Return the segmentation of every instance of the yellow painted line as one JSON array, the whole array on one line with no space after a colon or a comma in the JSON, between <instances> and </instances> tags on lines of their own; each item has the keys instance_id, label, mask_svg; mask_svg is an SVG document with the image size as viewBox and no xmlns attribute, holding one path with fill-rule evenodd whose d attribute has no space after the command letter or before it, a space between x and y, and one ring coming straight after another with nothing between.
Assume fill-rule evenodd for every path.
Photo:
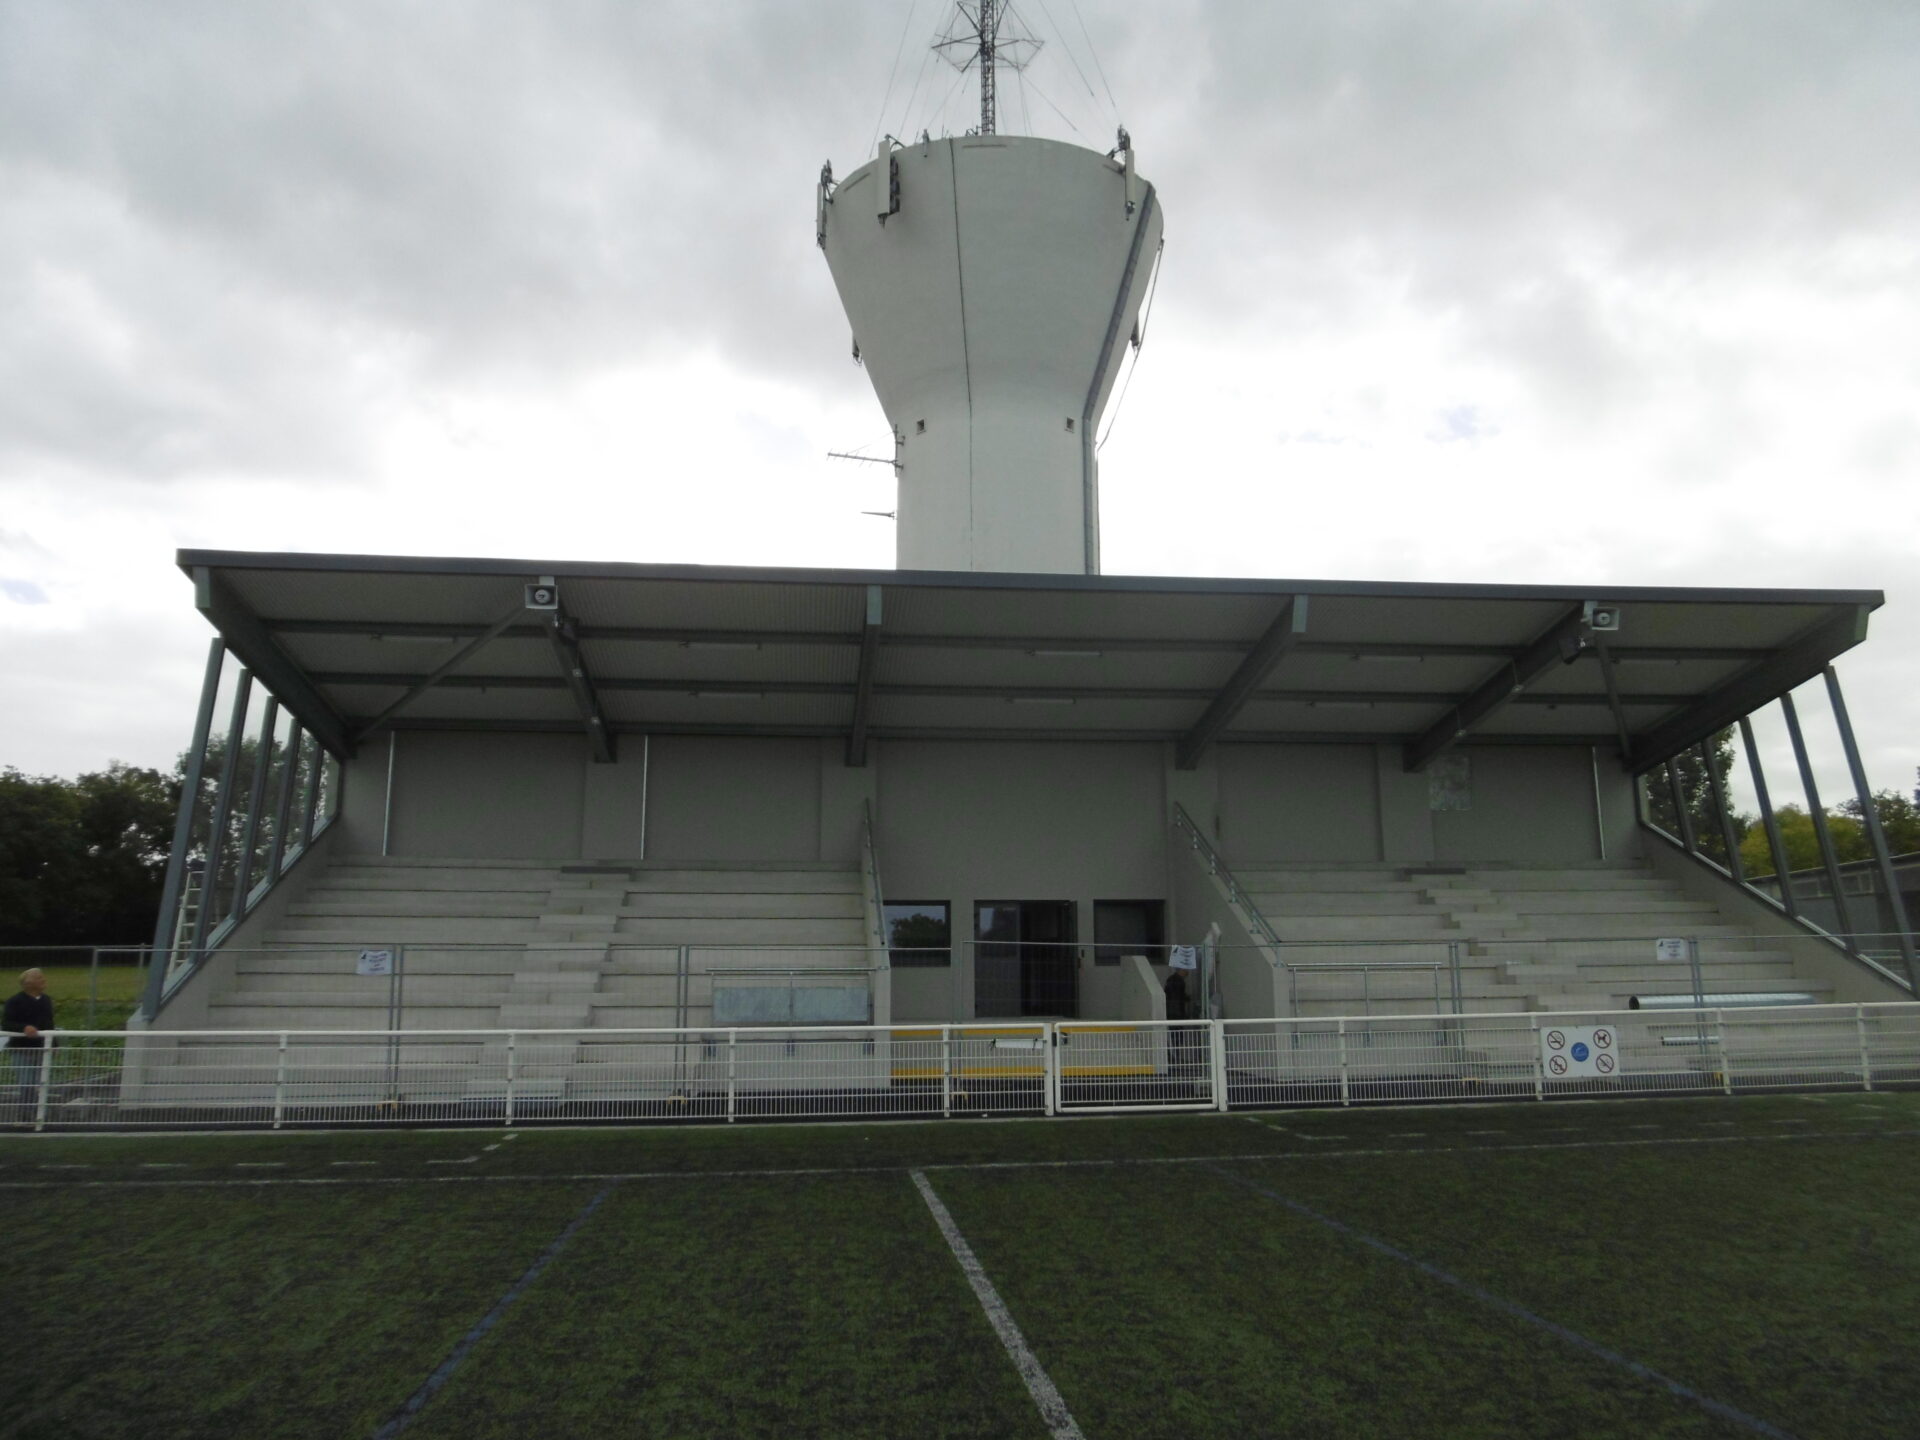
<instances>
[{"instance_id":1,"label":"yellow painted line","mask_svg":"<svg viewBox=\"0 0 1920 1440\"><path fill-rule=\"evenodd\" d=\"M1062 1075L1068 1077L1093 1077L1144 1076L1159 1073L1151 1066L1064 1066L1061 1070Z\"/></svg>"}]
</instances>

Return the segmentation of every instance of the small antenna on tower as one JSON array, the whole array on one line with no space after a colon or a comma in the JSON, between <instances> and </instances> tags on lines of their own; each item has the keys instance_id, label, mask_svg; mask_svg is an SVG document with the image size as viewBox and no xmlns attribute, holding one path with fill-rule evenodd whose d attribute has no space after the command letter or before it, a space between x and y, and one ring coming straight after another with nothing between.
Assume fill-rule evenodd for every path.
<instances>
[{"instance_id":1,"label":"small antenna on tower","mask_svg":"<svg viewBox=\"0 0 1920 1440\"><path fill-rule=\"evenodd\" d=\"M1016 71L1024 69L1043 43L1029 34L1009 28L1010 0L956 0L956 17L933 47L962 73L979 65L981 118L978 134L989 135L996 133L996 70L1001 63Z\"/></svg>"}]
</instances>

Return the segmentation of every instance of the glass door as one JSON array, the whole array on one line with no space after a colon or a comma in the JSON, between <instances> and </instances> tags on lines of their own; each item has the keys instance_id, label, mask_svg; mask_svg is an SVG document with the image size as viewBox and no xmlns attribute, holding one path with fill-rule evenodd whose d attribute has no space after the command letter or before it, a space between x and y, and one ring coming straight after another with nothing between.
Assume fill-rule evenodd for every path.
<instances>
[{"instance_id":1,"label":"glass door","mask_svg":"<svg viewBox=\"0 0 1920 1440\"><path fill-rule=\"evenodd\" d=\"M976 903L975 952L976 1015L982 1018L1044 1016L1071 1018L1077 1016L1078 943L1076 902L1049 900L1045 901L987 901Z\"/></svg>"}]
</instances>

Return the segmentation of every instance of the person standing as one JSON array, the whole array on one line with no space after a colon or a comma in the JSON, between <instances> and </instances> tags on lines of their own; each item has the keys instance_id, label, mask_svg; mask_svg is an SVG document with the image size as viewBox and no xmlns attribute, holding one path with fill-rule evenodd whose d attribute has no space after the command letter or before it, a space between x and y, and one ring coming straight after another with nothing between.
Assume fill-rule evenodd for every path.
<instances>
[{"instance_id":1,"label":"person standing","mask_svg":"<svg viewBox=\"0 0 1920 1440\"><path fill-rule=\"evenodd\" d=\"M14 1071L19 1103L25 1107L30 1118L36 1101L42 1068L42 1051L50 1042L47 1032L54 1028L54 1002L47 994L47 979L39 968L30 968L20 975L20 991L7 1000L0 1015L0 1028L7 1036L6 1055Z\"/></svg>"}]
</instances>

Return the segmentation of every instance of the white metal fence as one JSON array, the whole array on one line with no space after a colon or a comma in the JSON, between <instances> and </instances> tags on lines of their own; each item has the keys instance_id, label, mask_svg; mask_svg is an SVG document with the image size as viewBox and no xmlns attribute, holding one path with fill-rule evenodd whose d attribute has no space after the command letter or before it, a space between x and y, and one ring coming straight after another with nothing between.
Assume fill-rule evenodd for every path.
<instances>
[{"instance_id":1,"label":"white metal fence","mask_svg":"<svg viewBox=\"0 0 1920 1440\"><path fill-rule=\"evenodd\" d=\"M357 1125L480 1122L928 1118L1486 1099L1562 1099L1920 1085L1920 1004L1895 1003L1764 1008L1122 1023L1004 1022L994 1024L537 1031L60 1032L52 1046L0 1051L0 1124L22 1129Z\"/></svg>"}]
</instances>

